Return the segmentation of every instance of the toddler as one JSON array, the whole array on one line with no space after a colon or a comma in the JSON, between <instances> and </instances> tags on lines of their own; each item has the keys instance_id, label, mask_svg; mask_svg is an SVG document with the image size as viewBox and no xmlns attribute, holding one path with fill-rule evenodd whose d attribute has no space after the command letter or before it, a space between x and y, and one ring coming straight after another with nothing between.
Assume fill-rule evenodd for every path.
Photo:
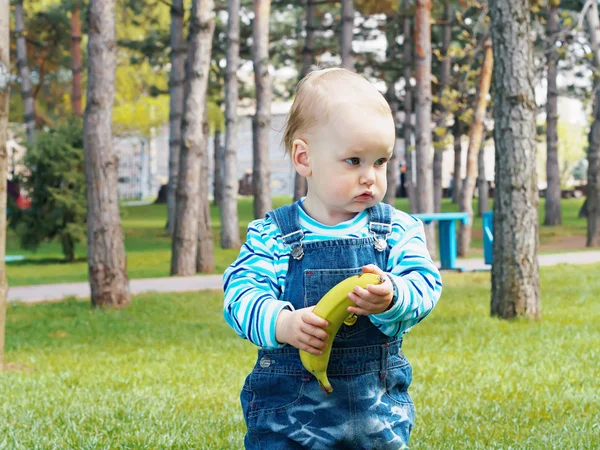
<instances>
[{"instance_id":1,"label":"toddler","mask_svg":"<svg viewBox=\"0 0 600 450\"><path fill-rule=\"evenodd\" d=\"M402 350L403 335L432 311L442 292L441 277L427 250L422 222L382 202L386 189L386 167L392 157L395 140L395 123L387 102L372 84L358 74L339 68L312 71L299 83L285 129L284 142L296 171L307 179L307 195L299 201L268 213L265 218L249 224L246 240L237 259L224 273L224 318L238 335L260 347L256 364L246 379L240 398L247 429L244 446L248 449L398 449L407 447L414 420L414 406L408 391L412 378L412 369ZM318 381L300 364L299 349L318 355L325 346L327 322L312 312L313 307L328 290L343 279L362 272L372 272L384 278L384 283L355 289L348 297L356 304L347 310L359 316L354 326L342 325L334 341L327 373L334 390L330 396L321 391Z\"/></svg>"}]
</instances>

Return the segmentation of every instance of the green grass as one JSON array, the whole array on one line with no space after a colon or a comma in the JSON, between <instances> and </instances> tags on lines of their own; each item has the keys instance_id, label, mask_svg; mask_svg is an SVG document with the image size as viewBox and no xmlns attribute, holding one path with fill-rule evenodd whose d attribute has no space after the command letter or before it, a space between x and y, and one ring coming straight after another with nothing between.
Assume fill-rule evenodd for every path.
<instances>
[{"instance_id":1,"label":"green grass","mask_svg":"<svg viewBox=\"0 0 600 450\"><path fill-rule=\"evenodd\" d=\"M222 295L218 291L167 295L148 294L135 297L131 308L119 311L92 310L87 302L75 301L34 305L9 304L5 361L28 368L0 374L0 448L19 449L75 448L80 449L241 449L245 430L238 397L244 378L255 360L255 347L235 335L222 320ZM599 279L600 264L585 266L562 266L542 269L542 321L504 321L489 317L490 274L444 274L444 293L435 311L406 336L404 349L415 370L411 392L418 412L411 449L600 449L600 326Z\"/></svg>"},{"instance_id":2,"label":"green grass","mask_svg":"<svg viewBox=\"0 0 600 450\"><path fill-rule=\"evenodd\" d=\"M163 277L169 276L171 252L171 240L164 228L166 220L166 205L146 205L148 206L122 207L122 224L125 234L128 274L131 279L140 278ZM20 250L18 238L9 230L7 238L7 255L22 254L26 257L25 261L7 264L7 274L10 286L15 286L67 282L87 281L86 247L81 244L77 249L77 262L69 264L64 263L60 246L57 242L44 243L36 252ZM570 250L572 246L581 250L585 249L583 237L586 233L586 220L577 217L583 199L563 200L563 225L559 227L540 227L541 252ZM216 271L221 274L237 256L239 249L220 249L220 212L214 205L211 209L213 233L215 244L215 257ZM252 220L252 202L250 198L245 198L239 201L239 218L241 237L245 237L247 224ZM474 219L471 257L483 258L482 242L481 218ZM458 211L458 206L451 203L448 199L444 199L442 211ZM406 199L397 199L396 205L400 210L408 211L408 203ZM291 199L284 197L274 198L274 207L288 203ZM540 201L540 221L543 221L543 199Z\"/></svg>"}]
</instances>

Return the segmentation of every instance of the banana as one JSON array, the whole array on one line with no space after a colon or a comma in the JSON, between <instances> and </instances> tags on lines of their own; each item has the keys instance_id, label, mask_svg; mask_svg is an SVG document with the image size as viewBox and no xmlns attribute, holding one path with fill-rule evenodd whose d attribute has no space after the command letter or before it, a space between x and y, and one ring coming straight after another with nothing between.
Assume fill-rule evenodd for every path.
<instances>
[{"instance_id":1,"label":"banana","mask_svg":"<svg viewBox=\"0 0 600 450\"><path fill-rule=\"evenodd\" d=\"M321 355L314 355L302 350L299 351L301 360L304 367L316 377L322 390L327 394L331 393L333 389L327 378L327 369L330 357L332 345L335 336L342 324L353 325L356 321L356 315L348 313L347 308L355 304L348 298L348 294L352 292L355 286L366 288L367 285L380 284L384 281L380 276L370 273L363 273L361 274L347 278L336 285L332 288L322 297L313 310L316 315L327 320L329 324L324 329L328 334L327 345Z\"/></svg>"}]
</instances>

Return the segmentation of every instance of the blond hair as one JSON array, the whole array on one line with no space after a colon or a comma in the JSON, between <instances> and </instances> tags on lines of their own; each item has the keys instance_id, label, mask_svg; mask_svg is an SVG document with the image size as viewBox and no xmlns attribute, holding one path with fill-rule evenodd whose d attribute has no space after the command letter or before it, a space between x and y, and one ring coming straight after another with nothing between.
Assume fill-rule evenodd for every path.
<instances>
[{"instance_id":1,"label":"blond hair","mask_svg":"<svg viewBox=\"0 0 600 450\"><path fill-rule=\"evenodd\" d=\"M360 75L343 68L335 67L334 68L320 69L309 72L297 85L295 97L285 124L283 140L286 153L291 153L294 141L318 122L325 123L329 120L331 111L333 107L341 104L358 106L362 108L367 108L373 112L384 115L391 115L392 111L384 97L370 82Z\"/></svg>"}]
</instances>

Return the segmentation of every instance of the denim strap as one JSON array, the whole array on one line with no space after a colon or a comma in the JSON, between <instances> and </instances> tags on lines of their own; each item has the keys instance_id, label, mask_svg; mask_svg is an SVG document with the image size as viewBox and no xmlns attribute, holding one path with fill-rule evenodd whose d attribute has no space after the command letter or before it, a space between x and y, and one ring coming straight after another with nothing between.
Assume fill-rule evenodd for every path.
<instances>
[{"instance_id":1,"label":"denim strap","mask_svg":"<svg viewBox=\"0 0 600 450\"><path fill-rule=\"evenodd\" d=\"M302 240L304 237L304 233L301 228L299 222L298 202L295 202L290 205L286 205L276 209L267 214L276 224L282 234L283 243L291 248L291 252L294 259L302 259L304 252L302 246Z\"/></svg>"},{"instance_id":2,"label":"denim strap","mask_svg":"<svg viewBox=\"0 0 600 450\"><path fill-rule=\"evenodd\" d=\"M391 233L392 229L391 225L393 208L389 205L385 203L379 203L369 209L370 219L369 230L377 235L381 235L385 238Z\"/></svg>"}]
</instances>

